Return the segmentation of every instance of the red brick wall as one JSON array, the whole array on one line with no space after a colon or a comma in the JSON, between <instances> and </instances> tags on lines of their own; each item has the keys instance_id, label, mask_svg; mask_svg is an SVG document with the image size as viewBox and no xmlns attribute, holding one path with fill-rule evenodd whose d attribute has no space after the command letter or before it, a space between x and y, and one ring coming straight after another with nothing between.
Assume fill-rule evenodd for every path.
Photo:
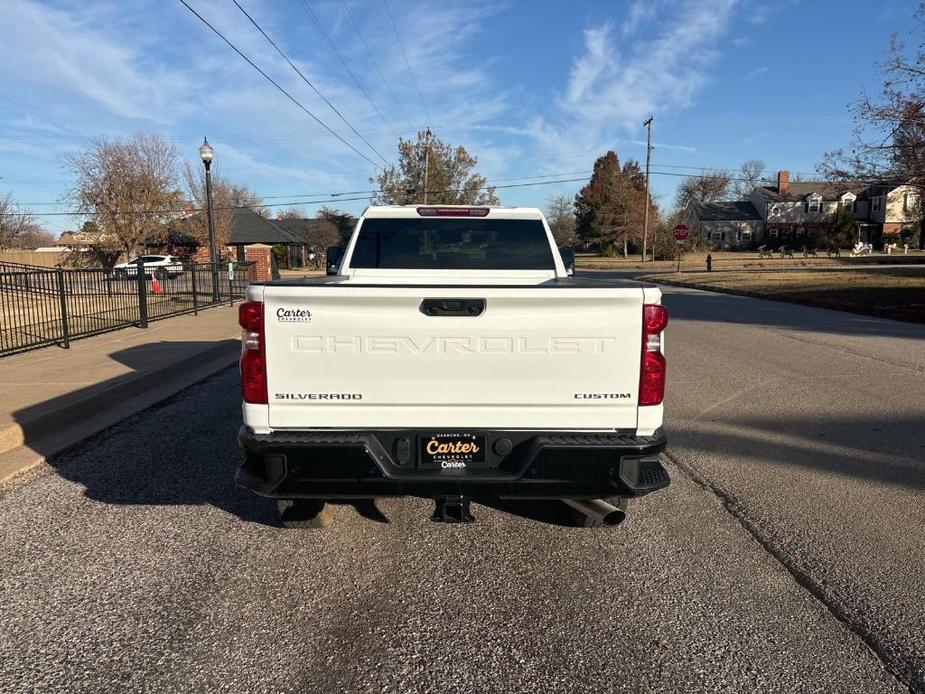
<instances>
[{"instance_id":1,"label":"red brick wall","mask_svg":"<svg viewBox=\"0 0 925 694\"><path fill-rule=\"evenodd\" d=\"M254 281L269 281L271 278L271 259L272 249L269 245L257 244L245 247L246 261L255 263L251 279Z\"/></svg>"},{"instance_id":2,"label":"red brick wall","mask_svg":"<svg viewBox=\"0 0 925 694\"><path fill-rule=\"evenodd\" d=\"M883 236L896 235L900 235L903 224L899 223L883 223Z\"/></svg>"}]
</instances>

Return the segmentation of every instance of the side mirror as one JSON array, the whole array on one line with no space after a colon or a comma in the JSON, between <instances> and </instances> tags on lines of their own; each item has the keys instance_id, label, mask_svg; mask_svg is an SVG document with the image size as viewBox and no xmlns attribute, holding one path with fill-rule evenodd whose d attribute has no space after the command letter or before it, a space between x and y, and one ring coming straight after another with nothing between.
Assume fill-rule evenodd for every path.
<instances>
[{"instance_id":1,"label":"side mirror","mask_svg":"<svg viewBox=\"0 0 925 694\"><path fill-rule=\"evenodd\" d=\"M563 247L558 249L568 276L572 276L574 274L575 266L575 260L573 248Z\"/></svg>"},{"instance_id":2,"label":"side mirror","mask_svg":"<svg viewBox=\"0 0 925 694\"><path fill-rule=\"evenodd\" d=\"M345 251L345 248L340 246L333 246L326 249L326 275L337 275L339 271L339 265Z\"/></svg>"}]
</instances>

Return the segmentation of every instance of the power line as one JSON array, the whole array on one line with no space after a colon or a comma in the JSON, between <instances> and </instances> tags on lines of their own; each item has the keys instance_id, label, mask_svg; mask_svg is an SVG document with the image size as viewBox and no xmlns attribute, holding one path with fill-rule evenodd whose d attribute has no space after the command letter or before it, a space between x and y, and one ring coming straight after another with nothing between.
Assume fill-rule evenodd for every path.
<instances>
[{"instance_id":1,"label":"power line","mask_svg":"<svg viewBox=\"0 0 925 694\"><path fill-rule=\"evenodd\" d=\"M264 203L247 206L214 207L213 210L231 210L246 207L252 209L293 206L299 204L312 205L363 200L368 200L370 195L383 192L382 188L365 191L347 191L339 193L327 193L328 199L297 200L275 203ZM506 189L591 181L590 174L577 177L548 180L540 180L499 185L489 182L476 190L497 189ZM71 211L65 212L31 213L33 212L0 213L0 216L22 217L26 216L43 217L74 216L96 216L97 213ZM145 210L123 214L183 214L206 211L203 208L187 208L183 209ZM656 175L685 178L710 178L710 176L661 171L651 171L651 175ZM459 192L454 189L427 190L428 195L450 192ZM497 179L498 181L507 180L524 180L528 178L544 178L542 177L526 177L513 179ZM730 177L731 181L751 182L747 179ZM588 174L592 172L574 172Z\"/></svg>"},{"instance_id":2,"label":"power line","mask_svg":"<svg viewBox=\"0 0 925 694\"><path fill-rule=\"evenodd\" d=\"M388 122L373 101L366 90L359 81L334 43L307 1L305 0L300 0L300 3L304 10L309 14L315 25L339 60L348 74L376 113L386 126L390 127Z\"/></svg>"},{"instance_id":3,"label":"power line","mask_svg":"<svg viewBox=\"0 0 925 694\"><path fill-rule=\"evenodd\" d=\"M264 200L292 199L290 201L277 204L314 204L313 200L299 200L299 198L324 197L336 197L348 195L373 194L382 192L382 189L374 189L330 192L304 193L264 196L257 196ZM514 181L526 181L592 174L592 170L560 172L542 175L528 176L520 176L492 179L486 181L486 187L490 187L498 183ZM43 206L47 205L58 206L68 204L61 202L29 202L17 203L21 206Z\"/></svg>"},{"instance_id":4,"label":"power line","mask_svg":"<svg viewBox=\"0 0 925 694\"><path fill-rule=\"evenodd\" d=\"M390 86L378 63L372 53L346 1L347 0L341 0L349 19L365 49L379 76L395 104L409 128L414 129L410 121L399 101Z\"/></svg>"},{"instance_id":5,"label":"power line","mask_svg":"<svg viewBox=\"0 0 925 694\"><path fill-rule=\"evenodd\" d=\"M349 148L369 163L375 168L381 168L372 160L328 126L266 73L211 24L197 12L184 0L179 0L185 7L241 57L299 108Z\"/></svg>"},{"instance_id":6,"label":"power line","mask_svg":"<svg viewBox=\"0 0 925 694\"><path fill-rule=\"evenodd\" d=\"M400 51L414 87L420 100L429 124L432 120L428 109L409 61L399 34L387 0L383 0L383 3L398 44Z\"/></svg>"},{"instance_id":7,"label":"power line","mask_svg":"<svg viewBox=\"0 0 925 694\"><path fill-rule=\"evenodd\" d=\"M238 8L290 66L313 91L319 96L364 143L388 166L391 164L377 151L369 141L364 138L344 116L314 85L292 62L289 58L240 4L237 0L232 0ZM185 4L185 0L179 0Z\"/></svg>"},{"instance_id":8,"label":"power line","mask_svg":"<svg viewBox=\"0 0 925 694\"><path fill-rule=\"evenodd\" d=\"M585 181L591 180L589 176L545 181L536 181L521 183L514 183L499 185L487 184L477 189L484 190L491 188L504 189ZM115 216L179 214L188 214L205 211L205 208L185 208L183 209L140 210L129 212L119 213ZM66 212L31 213L27 212L9 213L0 213L0 216L22 217L26 216L43 217L76 216L98 216L98 213L74 211ZM305 201L301 204L311 204L311 205L362 200L368 200L371 193L384 192L381 188L356 197L338 197L334 194L328 199ZM245 208L254 209L291 206L293 201L277 203L257 204L249 206L235 206L213 207L213 211L240 209ZM430 194L436 194L450 192L459 192L455 189L438 189L426 191Z\"/></svg>"}]
</instances>

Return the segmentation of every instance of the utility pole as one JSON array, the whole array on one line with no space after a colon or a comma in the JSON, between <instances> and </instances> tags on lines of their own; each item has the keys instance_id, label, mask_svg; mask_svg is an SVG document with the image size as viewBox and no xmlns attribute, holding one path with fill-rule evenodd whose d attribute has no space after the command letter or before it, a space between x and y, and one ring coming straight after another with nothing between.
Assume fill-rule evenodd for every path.
<instances>
[{"instance_id":1,"label":"utility pole","mask_svg":"<svg viewBox=\"0 0 925 694\"><path fill-rule=\"evenodd\" d=\"M644 225L641 261L645 262L646 258L649 216L649 189L650 167L652 147L652 141L651 137L653 116L650 116L643 124L647 129L647 151L646 164L645 187L644 216ZM653 238L652 249L652 258L654 263L655 257L655 241Z\"/></svg>"},{"instance_id":2,"label":"utility pole","mask_svg":"<svg viewBox=\"0 0 925 694\"><path fill-rule=\"evenodd\" d=\"M429 141L431 134L429 127L425 131L424 175L424 183L423 204L427 204L428 171L429 161Z\"/></svg>"}]
</instances>

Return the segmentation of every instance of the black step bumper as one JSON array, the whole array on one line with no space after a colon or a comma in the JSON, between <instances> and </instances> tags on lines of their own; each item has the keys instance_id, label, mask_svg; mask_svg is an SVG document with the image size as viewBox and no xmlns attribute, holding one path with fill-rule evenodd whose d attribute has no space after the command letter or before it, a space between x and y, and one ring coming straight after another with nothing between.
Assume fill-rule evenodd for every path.
<instances>
[{"instance_id":1,"label":"black step bumper","mask_svg":"<svg viewBox=\"0 0 925 694\"><path fill-rule=\"evenodd\" d=\"M668 486L670 480L657 455L666 447L666 438L660 429L654 436L640 437L627 433L573 433L530 431L485 431L488 453L484 462L461 470L424 467L415 456L417 437L430 433L416 430L275 432L271 434L256 434L246 426L239 430L238 440L246 455L237 475L238 484L260 495L278 498L360 498L409 495L424 496L463 495L474 498L573 499L619 496L640 496Z\"/></svg>"}]
</instances>

